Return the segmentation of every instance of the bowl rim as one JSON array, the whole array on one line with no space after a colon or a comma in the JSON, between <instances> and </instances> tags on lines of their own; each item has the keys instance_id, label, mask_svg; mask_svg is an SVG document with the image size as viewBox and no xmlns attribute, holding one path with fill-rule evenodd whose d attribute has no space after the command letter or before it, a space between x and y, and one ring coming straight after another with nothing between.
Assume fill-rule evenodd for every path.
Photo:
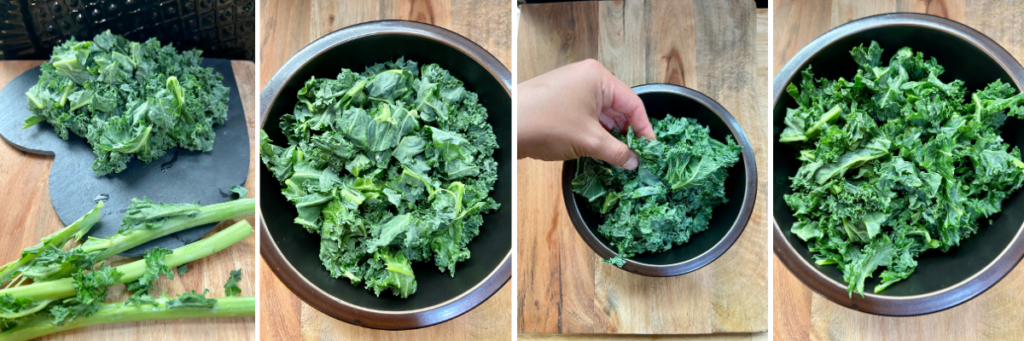
<instances>
[{"instance_id":1,"label":"bowl rim","mask_svg":"<svg viewBox=\"0 0 1024 341\"><path fill-rule=\"evenodd\" d=\"M651 264L638 262L630 258L625 258L625 264L619 269L641 275L653 277L669 277L683 275L697 270L716 260L732 246L742 233L750 220L757 196L757 169L753 149L744 131L736 119L719 103L697 90L672 84L652 83L632 87L633 91L639 95L653 93L666 93L691 99L713 112L726 124L737 143L743 147L742 156L746 180L742 205L737 216L726 235L708 250L690 259L681 262L669 264ZM563 162L562 190L565 206L573 224L580 237L603 259L613 258L617 253L599 240L583 220L571 188L571 183L567 181L567 172L574 172L567 165L578 160L568 160Z\"/></svg>"},{"instance_id":2,"label":"bowl rim","mask_svg":"<svg viewBox=\"0 0 1024 341\"><path fill-rule=\"evenodd\" d=\"M258 219L261 256L281 282L303 301L317 310L334 318L351 324L374 329L393 330L403 330L429 327L458 317L481 304L503 287L511 279L512 247L497 267L472 288L448 300L428 307L403 311L390 311L362 307L345 301L322 290L298 272L284 256L278 247L262 217L261 206L257 204L256 215ZM385 35L409 35L433 40L447 45L461 52L478 63L502 84L507 94L511 97L511 75L508 69L485 49L469 39L455 32L436 26L417 22L400 20L377 20L353 25L335 31L313 41L296 53L275 73L261 92L259 116L260 128L264 126L272 103L282 94L283 87L295 72L315 58L335 47L362 38Z\"/></svg>"},{"instance_id":3,"label":"bowl rim","mask_svg":"<svg viewBox=\"0 0 1024 341\"><path fill-rule=\"evenodd\" d=\"M862 296L848 294L846 285L838 282L820 272L817 268L797 253L783 233L773 214L773 252L790 272L806 286L831 301L847 308L872 314L888 316L913 316L929 314L955 307L983 293L1008 274L1024 256L1024 228L1020 228L1012 240L993 261L977 273L947 288L929 293L909 296L892 296L867 293ZM836 41L850 35L877 28L892 26L913 26L942 31L972 44L995 60L1009 75L1018 88L1024 90L1024 68L1000 45L977 30L952 20L931 15L912 13L888 13L858 19L829 30L805 46L791 58L773 79L773 109L777 105L785 87L800 72L800 68L813 56ZM773 203L780 206L785 203Z\"/></svg>"}]
</instances>

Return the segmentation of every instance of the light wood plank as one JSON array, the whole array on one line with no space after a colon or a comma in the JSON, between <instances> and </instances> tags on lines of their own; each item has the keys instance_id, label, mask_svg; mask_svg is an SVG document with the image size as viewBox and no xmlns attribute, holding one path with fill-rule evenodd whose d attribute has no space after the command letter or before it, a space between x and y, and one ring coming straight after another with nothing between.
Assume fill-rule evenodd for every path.
<instances>
[{"instance_id":1,"label":"light wood plank","mask_svg":"<svg viewBox=\"0 0 1024 341\"><path fill-rule=\"evenodd\" d=\"M452 15L451 0L383 0L381 4L380 18L406 20L415 21L434 25L447 28L452 27Z\"/></svg>"},{"instance_id":2,"label":"light wood plank","mask_svg":"<svg viewBox=\"0 0 1024 341\"><path fill-rule=\"evenodd\" d=\"M508 0L451 0L452 17L458 20L452 20L451 29L474 41L497 58L500 62L511 70L512 53L511 48L511 17Z\"/></svg>"},{"instance_id":3,"label":"light wood plank","mask_svg":"<svg viewBox=\"0 0 1024 341\"><path fill-rule=\"evenodd\" d=\"M604 335L582 334L540 334L520 333L516 338L521 341L581 341L585 340L606 341L740 341L763 340L767 337L768 333L748 334L714 335Z\"/></svg>"},{"instance_id":4,"label":"light wood plank","mask_svg":"<svg viewBox=\"0 0 1024 341\"><path fill-rule=\"evenodd\" d=\"M646 42L651 53L647 56L648 74L647 83L668 83L692 88L696 86L698 77L697 66L697 51L695 46L697 34L695 26L694 2L686 0L678 1L651 1L648 12L649 18ZM688 20L679 20L686 17Z\"/></svg>"},{"instance_id":5,"label":"light wood plank","mask_svg":"<svg viewBox=\"0 0 1024 341\"><path fill-rule=\"evenodd\" d=\"M645 48L648 36L644 18L646 10L647 1L604 1L599 3L598 20L601 24L599 28L598 60L614 75L628 85L633 86L647 83L646 63L636 62L647 58Z\"/></svg>"}]
</instances>

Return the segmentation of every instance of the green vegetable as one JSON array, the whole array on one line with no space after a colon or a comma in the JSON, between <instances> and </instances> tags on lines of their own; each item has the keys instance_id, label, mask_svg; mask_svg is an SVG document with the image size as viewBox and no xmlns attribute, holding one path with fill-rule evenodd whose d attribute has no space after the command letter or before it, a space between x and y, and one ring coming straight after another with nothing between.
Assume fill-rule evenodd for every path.
<instances>
[{"instance_id":1,"label":"green vegetable","mask_svg":"<svg viewBox=\"0 0 1024 341\"><path fill-rule=\"evenodd\" d=\"M89 326L105 324L161 320L234 317L255 316L255 297L232 297L213 300L212 306L172 306L172 301L165 297L155 299L155 304L138 306L116 303L100 304L92 315L78 318L65 324L55 325L45 316L37 316L32 320L11 329L0 332L0 341L17 341L34 339L42 336Z\"/></svg>"},{"instance_id":2,"label":"green vegetable","mask_svg":"<svg viewBox=\"0 0 1024 341\"><path fill-rule=\"evenodd\" d=\"M497 180L497 164L492 155L498 144L487 119L487 113L475 94L466 90L461 82L434 63L420 67L416 62L400 60L371 66L360 74L344 68L336 79L310 79L299 92L294 112L281 117L280 127L288 141L286 146L273 145L265 132L261 132L261 153L264 164L285 187L281 193L296 205L298 215L294 222L321 236L320 258L333 277L345 277L355 284L363 283L378 295L387 289L403 299L416 292L417 283L411 266L413 262L432 262L441 270L454 275L456 264L471 257L467 245L479 232L485 214L497 209L500 205L488 195Z\"/></svg>"},{"instance_id":3,"label":"green vegetable","mask_svg":"<svg viewBox=\"0 0 1024 341\"><path fill-rule=\"evenodd\" d=\"M599 160L588 158L579 158L577 172L572 182L573 192L587 198L591 209L601 213L605 221L597 229L617 249L618 255L604 262L621 267L625 264L625 258L644 252L663 252L689 241L691 235L707 230L713 208L726 202L725 183L729 168L738 162L742 149L729 135L724 143L710 137L708 128L699 124L695 119L668 116L662 120L652 120L657 141L635 136L632 129L618 138L639 156L640 166L634 171L626 171Z\"/></svg>"},{"instance_id":4,"label":"green vegetable","mask_svg":"<svg viewBox=\"0 0 1024 341\"><path fill-rule=\"evenodd\" d=\"M232 270L228 279L224 286L225 290L225 296L229 297L236 296L241 293L241 290L237 284L237 282L241 281L241 277L242 273L241 269L236 270Z\"/></svg>"},{"instance_id":5,"label":"green vegetable","mask_svg":"<svg viewBox=\"0 0 1024 341\"><path fill-rule=\"evenodd\" d=\"M245 196L250 192L245 187L239 186L235 185L237 186L232 186L231 193L232 191L232 200L236 200L239 199L247 197Z\"/></svg>"},{"instance_id":6,"label":"green vegetable","mask_svg":"<svg viewBox=\"0 0 1024 341\"><path fill-rule=\"evenodd\" d=\"M188 264L183 264L177 268L177 270L179 277L184 275L188 270Z\"/></svg>"},{"instance_id":7,"label":"green vegetable","mask_svg":"<svg viewBox=\"0 0 1024 341\"><path fill-rule=\"evenodd\" d=\"M201 66L201 51L194 50L178 53L171 44L162 46L155 38L142 43L134 42L106 31L95 36L92 41L77 41L73 38L54 48L51 60L41 66L42 73L37 84L26 93L32 114L25 118L25 128L44 121L50 124L61 138L67 139L70 132L87 139L97 157L91 168L99 176L123 171L132 157L148 163L162 157L169 148L180 147L188 150L211 151L216 136L212 127L226 120L229 89L222 84L223 76Z\"/></svg>"},{"instance_id":8,"label":"green vegetable","mask_svg":"<svg viewBox=\"0 0 1024 341\"><path fill-rule=\"evenodd\" d=\"M104 204L101 200L92 210L82 217L64 228L55 233L43 238L40 244L23 250L22 256L19 260L7 264L0 268L0 283L10 280L14 274L25 268L32 267L35 263L50 261L46 257L57 258L72 254L63 252L61 249L73 236L76 240L81 240L84 236L100 219L100 211ZM37 261L41 254L45 259Z\"/></svg>"},{"instance_id":9,"label":"green vegetable","mask_svg":"<svg viewBox=\"0 0 1024 341\"><path fill-rule=\"evenodd\" d=\"M945 83L940 77L944 71L935 58L928 59L906 47L897 51L885 66L881 60L882 50L874 40L868 47L858 46L850 52L859 68L852 80L815 79L810 67L803 72L800 88L791 83L786 89L799 106L788 110L780 141L797 147L802 165L790 182L793 193L784 196L796 219L790 231L806 242L817 265L835 265L842 271L850 293L864 294L865 281L881 269L880 283L872 290L877 293L907 277L914 271L921 253L933 249L945 252L978 231L982 222L1000 211L1003 200L1020 187L1024 178L1024 164L1016 147L1012 148L1000 138L1000 128L1007 118L1024 116L1024 94L1016 94L1011 85L997 80L971 94L960 79Z\"/></svg>"},{"instance_id":10,"label":"green vegetable","mask_svg":"<svg viewBox=\"0 0 1024 341\"><path fill-rule=\"evenodd\" d=\"M44 239L43 245L24 250L22 260L0 267L0 279L12 277L15 273L20 277L33 279L37 282L66 277L82 269L88 269L103 260L154 239L197 226L252 215L255 209L255 199L243 199L205 206L200 206L194 203L182 204L157 204L145 198L141 200L133 199L123 219L123 228L115 235L105 238L90 238L84 243L67 251L60 249L73 233L77 233L79 239L99 218L100 204L91 212L77 222L57 233Z\"/></svg>"},{"instance_id":11,"label":"green vegetable","mask_svg":"<svg viewBox=\"0 0 1024 341\"><path fill-rule=\"evenodd\" d=\"M85 269L64 278L41 282L0 290L0 341L24 339L93 324L123 322L114 312L137 312L142 306L153 305L145 309L156 312L164 308L170 309L183 308L181 313L168 313L152 315L153 318L195 318L221 316L215 312L221 310L220 301L205 298L205 294L188 293L180 295L176 300L155 299L148 295L148 290L152 289L152 282L161 274L171 276L171 268L211 255L246 238L253 233L252 227L243 220L209 237L173 250L157 249L148 253L144 259L116 267L108 267L101 263L98 269ZM130 282L128 290L138 290L127 302L114 305L104 304L109 286ZM236 311L251 316L255 310L253 301L238 301L252 303L252 308ZM190 310L194 308L203 308L203 310Z\"/></svg>"},{"instance_id":12,"label":"green vegetable","mask_svg":"<svg viewBox=\"0 0 1024 341\"><path fill-rule=\"evenodd\" d=\"M129 283L126 289L134 294L128 299L128 303L135 304L150 303L154 302L154 298L148 292L153 289L153 282L159 279L161 274L166 275L169 280L174 278L172 267L165 264L164 259L167 255L172 254L171 250L157 247L152 250L147 251L144 257L146 268L144 274L139 278L137 282Z\"/></svg>"}]
</instances>

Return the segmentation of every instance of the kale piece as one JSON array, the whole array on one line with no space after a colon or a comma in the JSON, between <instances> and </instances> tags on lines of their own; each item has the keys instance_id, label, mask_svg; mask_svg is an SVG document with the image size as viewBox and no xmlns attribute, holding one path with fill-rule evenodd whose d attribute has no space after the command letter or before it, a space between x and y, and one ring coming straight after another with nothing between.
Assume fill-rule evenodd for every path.
<instances>
[{"instance_id":1,"label":"kale piece","mask_svg":"<svg viewBox=\"0 0 1024 341\"><path fill-rule=\"evenodd\" d=\"M872 289L876 294L913 273L921 253L934 248L944 253L978 231L982 221L1001 211L1001 203L1024 182L1024 169L1019 150L1002 141L1000 129L1007 118L1024 116L1024 95L999 80L971 93L960 80L945 82L939 78L945 70L937 61L907 47L899 49L885 66L881 61L882 49L874 40L868 47L855 47L850 54L860 67L852 79L815 79L810 67L803 71L801 85L789 84L786 91L797 101L799 107L788 109L780 141L797 147L802 164L796 175L790 178L793 192L784 197L796 220L790 231L806 242L816 265L836 265L843 273L850 295L865 292L865 280L881 270L881 282Z\"/></svg>"},{"instance_id":2,"label":"kale piece","mask_svg":"<svg viewBox=\"0 0 1024 341\"><path fill-rule=\"evenodd\" d=\"M99 176L123 171L133 156L146 164L164 156L167 150L178 146L188 150L211 151L216 136L212 127L226 120L229 89L222 84L223 76L201 66L200 50L192 50L179 53L173 46L160 44L155 38L142 43L134 42L113 34L109 30L95 36L92 41L77 41L73 38L54 48L51 60L41 65L42 74L37 83L26 94L32 114L25 118L25 128L46 120L62 139L67 139L69 132L85 138L98 156L91 168Z\"/></svg>"},{"instance_id":3,"label":"kale piece","mask_svg":"<svg viewBox=\"0 0 1024 341\"><path fill-rule=\"evenodd\" d=\"M729 168L738 162L742 148L728 135L725 143L710 137L708 128L699 124L695 119L669 116L662 120L652 120L657 141L635 136L631 128L625 135L617 136L639 157L640 165L635 171L622 170L602 161L590 158L579 158L576 178L572 180L573 192L587 198L591 209L601 213L605 221L597 229L617 249L618 255L604 262L621 267L625 264L625 258L644 252L663 252L689 241L691 235L707 230L714 208L726 202L725 183Z\"/></svg>"},{"instance_id":4,"label":"kale piece","mask_svg":"<svg viewBox=\"0 0 1024 341\"><path fill-rule=\"evenodd\" d=\"M500 205L488 195L497 180L497 164L492 155L498 144L478 95L465 89L462 82L436 64L422 65L400 58L396 61L372 65L360 74L344 68L335 79L310 78L299 92L294 112L281 116L280 127L287 139L285 146L275 145L262 130L260 146L263 163L283 186L282 194L297 206L298 216L294 222L321 237L320 256L324 266L335 277L348 279L355 285L362 283L376 294L388 290L404 299L416 292L417 286L412 262L432 262L443 272L455 273L456 264L470 258L468 243L479 234L484 214L497 210Z\"/></svg>"}]
</instances>

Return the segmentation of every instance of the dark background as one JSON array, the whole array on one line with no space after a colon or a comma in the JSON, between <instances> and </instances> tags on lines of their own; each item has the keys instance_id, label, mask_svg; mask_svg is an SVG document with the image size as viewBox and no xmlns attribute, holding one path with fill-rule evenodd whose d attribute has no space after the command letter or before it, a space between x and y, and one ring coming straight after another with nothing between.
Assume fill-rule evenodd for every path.
<instances>
[{"instance_id":1,"label":"dark background","mask_svg":"<svg viewBox=\"0 0 1024 341\"><path fill-rule=\"evenodd\" d=\"M157 38L164 44L171 43L180 50L202 49L203 57L254 60L255 44L255 0L10 0L0 0L0 60L35 59L49 59L52 48L74 37L79 40L89 40L96 34L108 29L136 41L143 41L153 37Z\"/></svg>"}]
</instances>

